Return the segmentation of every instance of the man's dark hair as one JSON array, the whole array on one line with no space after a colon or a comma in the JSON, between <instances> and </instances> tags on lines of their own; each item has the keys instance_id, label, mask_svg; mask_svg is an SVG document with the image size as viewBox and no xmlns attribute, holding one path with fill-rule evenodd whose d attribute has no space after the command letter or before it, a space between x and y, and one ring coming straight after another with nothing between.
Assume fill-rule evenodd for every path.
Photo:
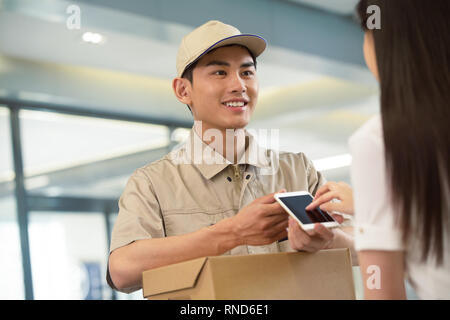
<instances>
[{"instance_id":1,"label":"man's dark hair","mask_svg":"<svg viewBox=\"0 0 450 320\"><path fill-rule=\"evenodd\" d=\"M192 85L193 83L193 71L196 66L197 66L198 62L201 59L198 59L186 67L181 77L189 80ZM221 48L233 46L239 46L245 48L249 53L253 60L254 66L256 70L256 65L257 63L256 58L252 52L246 47L242 45L236 44L231 44L225 46L219 47L212 50L205 54L209 54L218 49ZM188 108L192 115L192 111L188 104L187 106Z\"/></svg>"}]
</instances>

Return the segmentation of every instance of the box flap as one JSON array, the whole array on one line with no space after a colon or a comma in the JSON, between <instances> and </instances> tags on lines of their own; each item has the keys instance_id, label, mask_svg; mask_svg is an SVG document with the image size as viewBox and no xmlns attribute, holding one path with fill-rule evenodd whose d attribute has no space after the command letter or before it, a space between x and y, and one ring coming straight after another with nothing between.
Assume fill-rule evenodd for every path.
<instances>
[{"instance_id":1,"label":"box flap","mask_svg":"<svg viewBox=\"0 0 450 320\"><path fill-rule=\"evenodd\" d=\"M194 287L198 277L202 269L208 258L206 257L201 258L175 264L154 269L143 272L143 296L146 297L178 290L190 288Z\"/></svg>"},{"instance_id":2,"label":"box flap","mask_svg":"<svg viewBox=\"0 0 450 320\"><path fill-rule=\"evenodd\" d=\"M355 299L352 267L349 249L332 249L320 251L315 253L293 252L232 256L228 255L208 257L192 260L147 271L143 275L143 292L145 298L154 299L208 299L229 300L300 299Z\"/></svg>"},{"instance_id":3,"label":"box flap","mask_svg":"<svg viewBox=\"0 0 450 320\"><path fill-rule=\"evenodd\" d=\"M212 278L217 299L222 300L232 299L245 300L284 299L355 299L352 268L349 249L336 249L324 250L313 253L299 252L292 252L248 255L242 256L226 256L210 258L209 262L212 272Z\"/></svg>"}]
</instances>

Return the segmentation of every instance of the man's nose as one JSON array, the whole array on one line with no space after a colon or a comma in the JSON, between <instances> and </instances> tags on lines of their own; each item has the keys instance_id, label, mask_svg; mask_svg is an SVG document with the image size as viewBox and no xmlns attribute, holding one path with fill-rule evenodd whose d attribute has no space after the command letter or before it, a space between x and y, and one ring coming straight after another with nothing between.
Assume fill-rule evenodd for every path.
<instances>
[{"instance_id":1,"label":"man's nose","mask_svg":"<svg viewBox=\"0 0 450 320\"><path fill-rule=\"evenodd\" d=\"M237 73L230 77L230 82L229 87L231 92L240 92L238 93L246 92L246 85L245 80L241 77L239 73Z\"/></svg>"}]
</instances>

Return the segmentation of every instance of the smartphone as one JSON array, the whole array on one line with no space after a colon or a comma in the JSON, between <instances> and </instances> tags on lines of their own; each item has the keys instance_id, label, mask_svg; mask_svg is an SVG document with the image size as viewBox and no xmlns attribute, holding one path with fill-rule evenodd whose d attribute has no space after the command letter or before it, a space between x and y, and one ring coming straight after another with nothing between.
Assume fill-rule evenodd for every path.
<instances>
[{"instance_id":1,"label":"smartphone","mask_svg":"<svg viewBox=\"0 0 450 320\"><path fill-rule=\"evenodd\" d=\"M286 211L291 216L297 221L304 230L309 230L313 229L315 223L319 223L328 228L332 228L339 227L339 223L327 212L317 207L313 210L308 210L304 209L313 201L313 196L309 192L303 191L294 192L276 193L274 197Z\"/></svg>"}]
</instances>

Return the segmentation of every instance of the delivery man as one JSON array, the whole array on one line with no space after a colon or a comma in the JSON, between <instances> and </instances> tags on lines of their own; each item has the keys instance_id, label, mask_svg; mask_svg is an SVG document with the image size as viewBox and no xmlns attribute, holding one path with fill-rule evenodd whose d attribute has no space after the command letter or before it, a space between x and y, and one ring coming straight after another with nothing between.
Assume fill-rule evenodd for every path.
<instances>
[{"instance_id":1,"label":"delivery man","mask_svg":"<svg viewBox=\"0 0 450 320\"><path fill-rule=\"evenodd\" d=\"M136 170L130 178L119 201L119 212L112 234L107 279L111 287L124 292L131 292L141 288L142 271L205 256L268 253L298 250L315 250L331 246L339 242L340 234L322 227L308 234L296 226L294 246L290 246L287 240L289 217L274 199L274 193L282 191L308 191L313 194L325 182L323 177L303 153L281 153L260 147L253 137L245 129L257 104L258 94L258 82L256 72L256 58L265 50L266 41L257 35L243 34L235 27L216 21L209 21L184 37L180 45L177 57L177 76L173 81L173 90L179 101L190 108L195 121L189 137L184 144L161 159Z\"/></svg>"}]
</instances>

